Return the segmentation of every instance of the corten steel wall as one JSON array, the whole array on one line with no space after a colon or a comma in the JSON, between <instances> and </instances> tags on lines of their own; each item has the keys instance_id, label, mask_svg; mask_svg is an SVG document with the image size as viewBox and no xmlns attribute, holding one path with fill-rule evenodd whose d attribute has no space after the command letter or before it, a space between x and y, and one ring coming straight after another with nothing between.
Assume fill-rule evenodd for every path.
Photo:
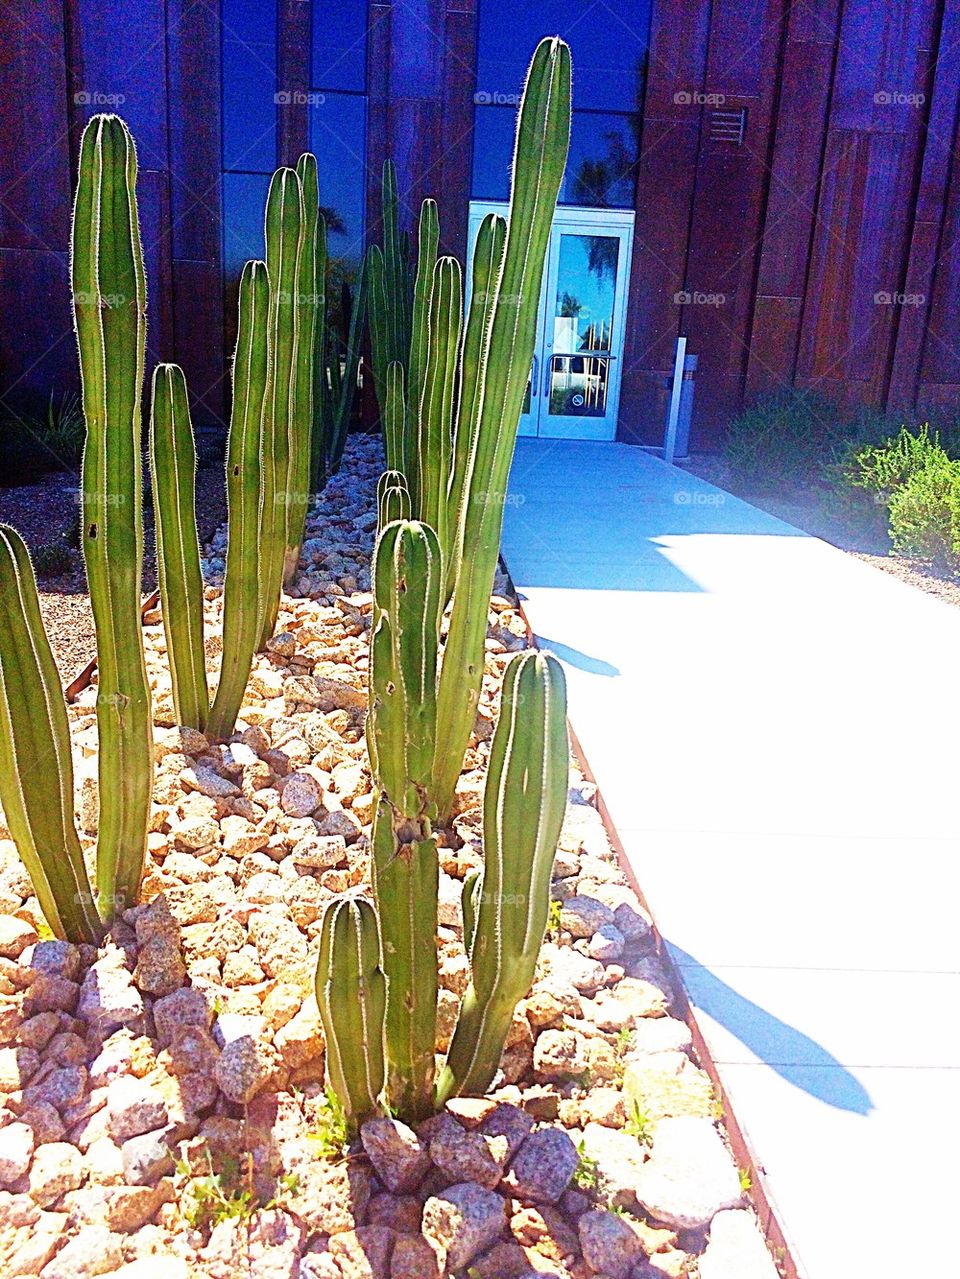
<instances>
[{"instance_id":1,"label":"corten steel wall","mask_svg":"<svg viewBox=\"0 0 960 1279\"><path fill-rule=\"evenodd\" d=\"M29 4L0 5L0 301L5 317L0 343L0 393L11 406L76 385L76 366L68 278L69 219L80 133L85 120L94 110L115 110L126 118L136 136L140 170L138 196L148 282L149 348L155 359L177 359L184 367L197 410L204 418L219 417L223 410L220 163L220 32L216 13L202 0L140 0L134 20L124 21L123 9L94 0L36 0Z\"/></svg>"},{"instance_id":2,"label":"corten steel wall","mask_svg":"<svg viewBox=\"0 0 960 1279\"><path fill-rule=\"evenodd\" d=\"M955 160L960 76L960 0L758 0L654 0L647 72L619 436L652 444L660 439L674 340L682 332L700 358L694 443L709 447L743 399L785 386L818 386L842 401L906 407L956 403L960 389L960 181ZM0 354L0 395L9 403L71 385L76 373L66 274L70 199L80 127L91 110L117 104L137 135L141 165L140 201L150 285L150 343L154 355L184 364L200 420L221 418L230 324L224 326L221 227L221 59L218 5L210 0L139 0L127 12L98 0L33 0L0 6ZM439 197L445 248L463 255L470 186L478 0L371 0L368 11L366 200L368 234L378 234L380 165L388 153L397 160L404 225L411 227L423 194ZM278 83L310 89L310 0L278 0ZM290 164L307 143L307 110L295 104L278 108L278 158ZM711 112L746 110L743 145L710 139Z\"/></svg>"},{"instance_id":3,"label":"corten steel wall","mask_svg":"<svg viewBox=\"0 0 960 1279\"><path fill-rule=\"evenodd\" d=\"M744 400L788 386L817 387L842 403L925 408L960 403L960 315L956 306L960 253L960 180L955 163L960 75L960 3L956 0L806 0L747 4L738 0L655 0L647 82L621 423L623 437L656 443L664 416L663 377L670 366L674 339L683 332L699 358L695 443L714 444L731 412ZM748 112L743 146L708 139L712 107ZM678 307L677 293L701 299Z\"/></svg>"}]
</instances>

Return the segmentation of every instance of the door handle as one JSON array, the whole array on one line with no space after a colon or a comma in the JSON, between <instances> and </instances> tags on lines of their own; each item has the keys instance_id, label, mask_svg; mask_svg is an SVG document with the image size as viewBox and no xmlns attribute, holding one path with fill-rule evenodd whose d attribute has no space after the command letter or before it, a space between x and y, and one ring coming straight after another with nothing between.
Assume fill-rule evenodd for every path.
<instances>
[{"instance_id":1,"label":"door handle","mask_svg":"<svg viewBox=\"0 0 960 1279\"><path fill-rule=\"evenodd\" d=\"M532 358L532 366L530 378L531 392L531 396L534 397L538 395L538 358L535 353Z\"/></svg>"}]
</instances>

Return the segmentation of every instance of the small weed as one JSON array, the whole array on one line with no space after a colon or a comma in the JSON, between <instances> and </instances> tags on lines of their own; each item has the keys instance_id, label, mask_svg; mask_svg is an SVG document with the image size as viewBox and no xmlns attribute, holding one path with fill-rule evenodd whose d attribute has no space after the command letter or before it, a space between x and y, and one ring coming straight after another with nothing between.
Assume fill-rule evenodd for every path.
<instances>
[{"instance_id":1,"label":"small weed","mask_svg":"<svg viewBox=\"0 0 960 1279\"><path fill-rule=\"evenodd\" d=\"M749 1169L742 1167L738 1169L738 1174L741 1191L747 1194L752 1188L752 1180Z\"/></svg>"},{"instance_id":2,"label":"small weed","mask_svg":"<svg viewBox=\"0 0 960 1279\"><path fill-rule=\"evenodd\" d=\"M562 902L554 897L550 902L548 917L547 932L548 936L554 939L558 936L561 926Z\"/></svg>"},{"instance_id":3,"label":"small weed","mask_svg":"<svg viewBox=\"0 0 960 1279\"><path fill-rule=\"evenodd\" d=\"M622 1057L628 1054L634 1044L635 1033L632 1027L624 1026L617 1032L615 1046L618 1057Z\"/></svg>"},{"instance_id":4,"label":"small weed","mask_svg":"<svg viewBox=\"0 0 960 1279\"><path fill-rule=\"evenodd\" d=\"M588 1193L593 1192L597 1189L599 1181L599 1166L597 1160L586 1153L585 1146L582 1140L578 1145L579 1162L572 1178L573 1184L580 1190Z\"/></svg>"},{"instance_id":5,"label":"small weed","mask_svg":"<svg viewBox=\"0 0 960 1279\"><path fill-rule=\"evenodd\" d=\"M650 1146L653 1140L654 1122L648 1112L642 1109L638 1101L634 1099L631 1106L631 1112L624 1126L624 1131L633 1136L644 1145Z\"/></svg>"},{"instance_id":6,"label":"small weed","mask_svg":"<svg viewBox=\"0 0 960 1279\"><path fill-rule=\"evenodd\" d=\"M317 1128L309 1134L309 1138L316 1147L320 1156L328 1160L337 1160L343 1157L347 1144L347 1126L344 1111L333 1090L328 1086L326 1090L326 1100L319 1113Z\"/></svg>"},{"instance_id":7,"label":"small weed","mask_svg":"<svg viewBox=\"0 0 960 1279\"><path fill-rule=\"evenodd\" d=\"M53 931L46 921L41 921L35 927L39 940L44 941L51 941L56 939Z\"/></svg>"},{"instance_id":8,"label":"small weed","mask_svg":"<svg viewBox=\"0 0 960 1279\"><path fill-rule=\"evenodd\" d=\"M59 539L42 545L37 548L33 556L34 567L38 573L45 576L54 577L62 576L71 570L73 563L73 557L70 549L65 540Z\"/></svg>"},{"instance_id":9,"label":"small weed","mask_svg":"<svg viewBox=\"0 0 960 1279\"><path fill-rule=\"evenodd\" d=\"M195 1176L186 1161L178 1161L175 1171L189 1179L180 1205L184 1218L195 1229L211 1228L224 1220L246 1218L257 1206L252 1185L252 1163L248 1155L244 1161L246 1167L241 1167L241 1161L232 1157L224 1157L220 1162L219 1171L215 1169L212 1155L208 1147L204 1152L208 1170L205 1175Z\"/></svg>"}]
</instances>

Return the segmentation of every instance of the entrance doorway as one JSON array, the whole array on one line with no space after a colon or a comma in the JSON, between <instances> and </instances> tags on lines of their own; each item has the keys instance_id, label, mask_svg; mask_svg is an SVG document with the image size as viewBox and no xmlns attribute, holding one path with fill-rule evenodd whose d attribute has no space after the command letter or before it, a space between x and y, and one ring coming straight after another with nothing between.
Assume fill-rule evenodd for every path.
<instances>
[{"instance_id":1,"label":"entrance doorway","mask_svg":"<svg viewBox=\"0 0 960 1279\"><path fill-rule=\"evenodd\" d=\"M535 350L518 433L559 438L610 440L615 439L621 379L625 319L634 215L632 211L563 207L557 210L549 242L539 309ZM470 207L469 262L480 222L488 212L507 213L507 203L473 201Z\"/></svg>"}]
</instances>

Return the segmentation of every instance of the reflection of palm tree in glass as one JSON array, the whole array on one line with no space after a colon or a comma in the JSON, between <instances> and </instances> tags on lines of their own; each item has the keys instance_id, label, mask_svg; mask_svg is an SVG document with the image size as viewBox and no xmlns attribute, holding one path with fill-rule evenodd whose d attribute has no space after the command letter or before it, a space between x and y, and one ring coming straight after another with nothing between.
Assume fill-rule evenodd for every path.
<instances>
[{"instance_id":1,"label":"reflection of palm tree in glass","mask_svg":"<svg viewBox=\"0 0 960 1279\"><path fill-rule=\"evenodd\" d=\"M561 317L570 318L578 316L582 310L582 303L573 295L566 291L564 291L561 297L559 313Z\"/></svg>"}]
</instances>

